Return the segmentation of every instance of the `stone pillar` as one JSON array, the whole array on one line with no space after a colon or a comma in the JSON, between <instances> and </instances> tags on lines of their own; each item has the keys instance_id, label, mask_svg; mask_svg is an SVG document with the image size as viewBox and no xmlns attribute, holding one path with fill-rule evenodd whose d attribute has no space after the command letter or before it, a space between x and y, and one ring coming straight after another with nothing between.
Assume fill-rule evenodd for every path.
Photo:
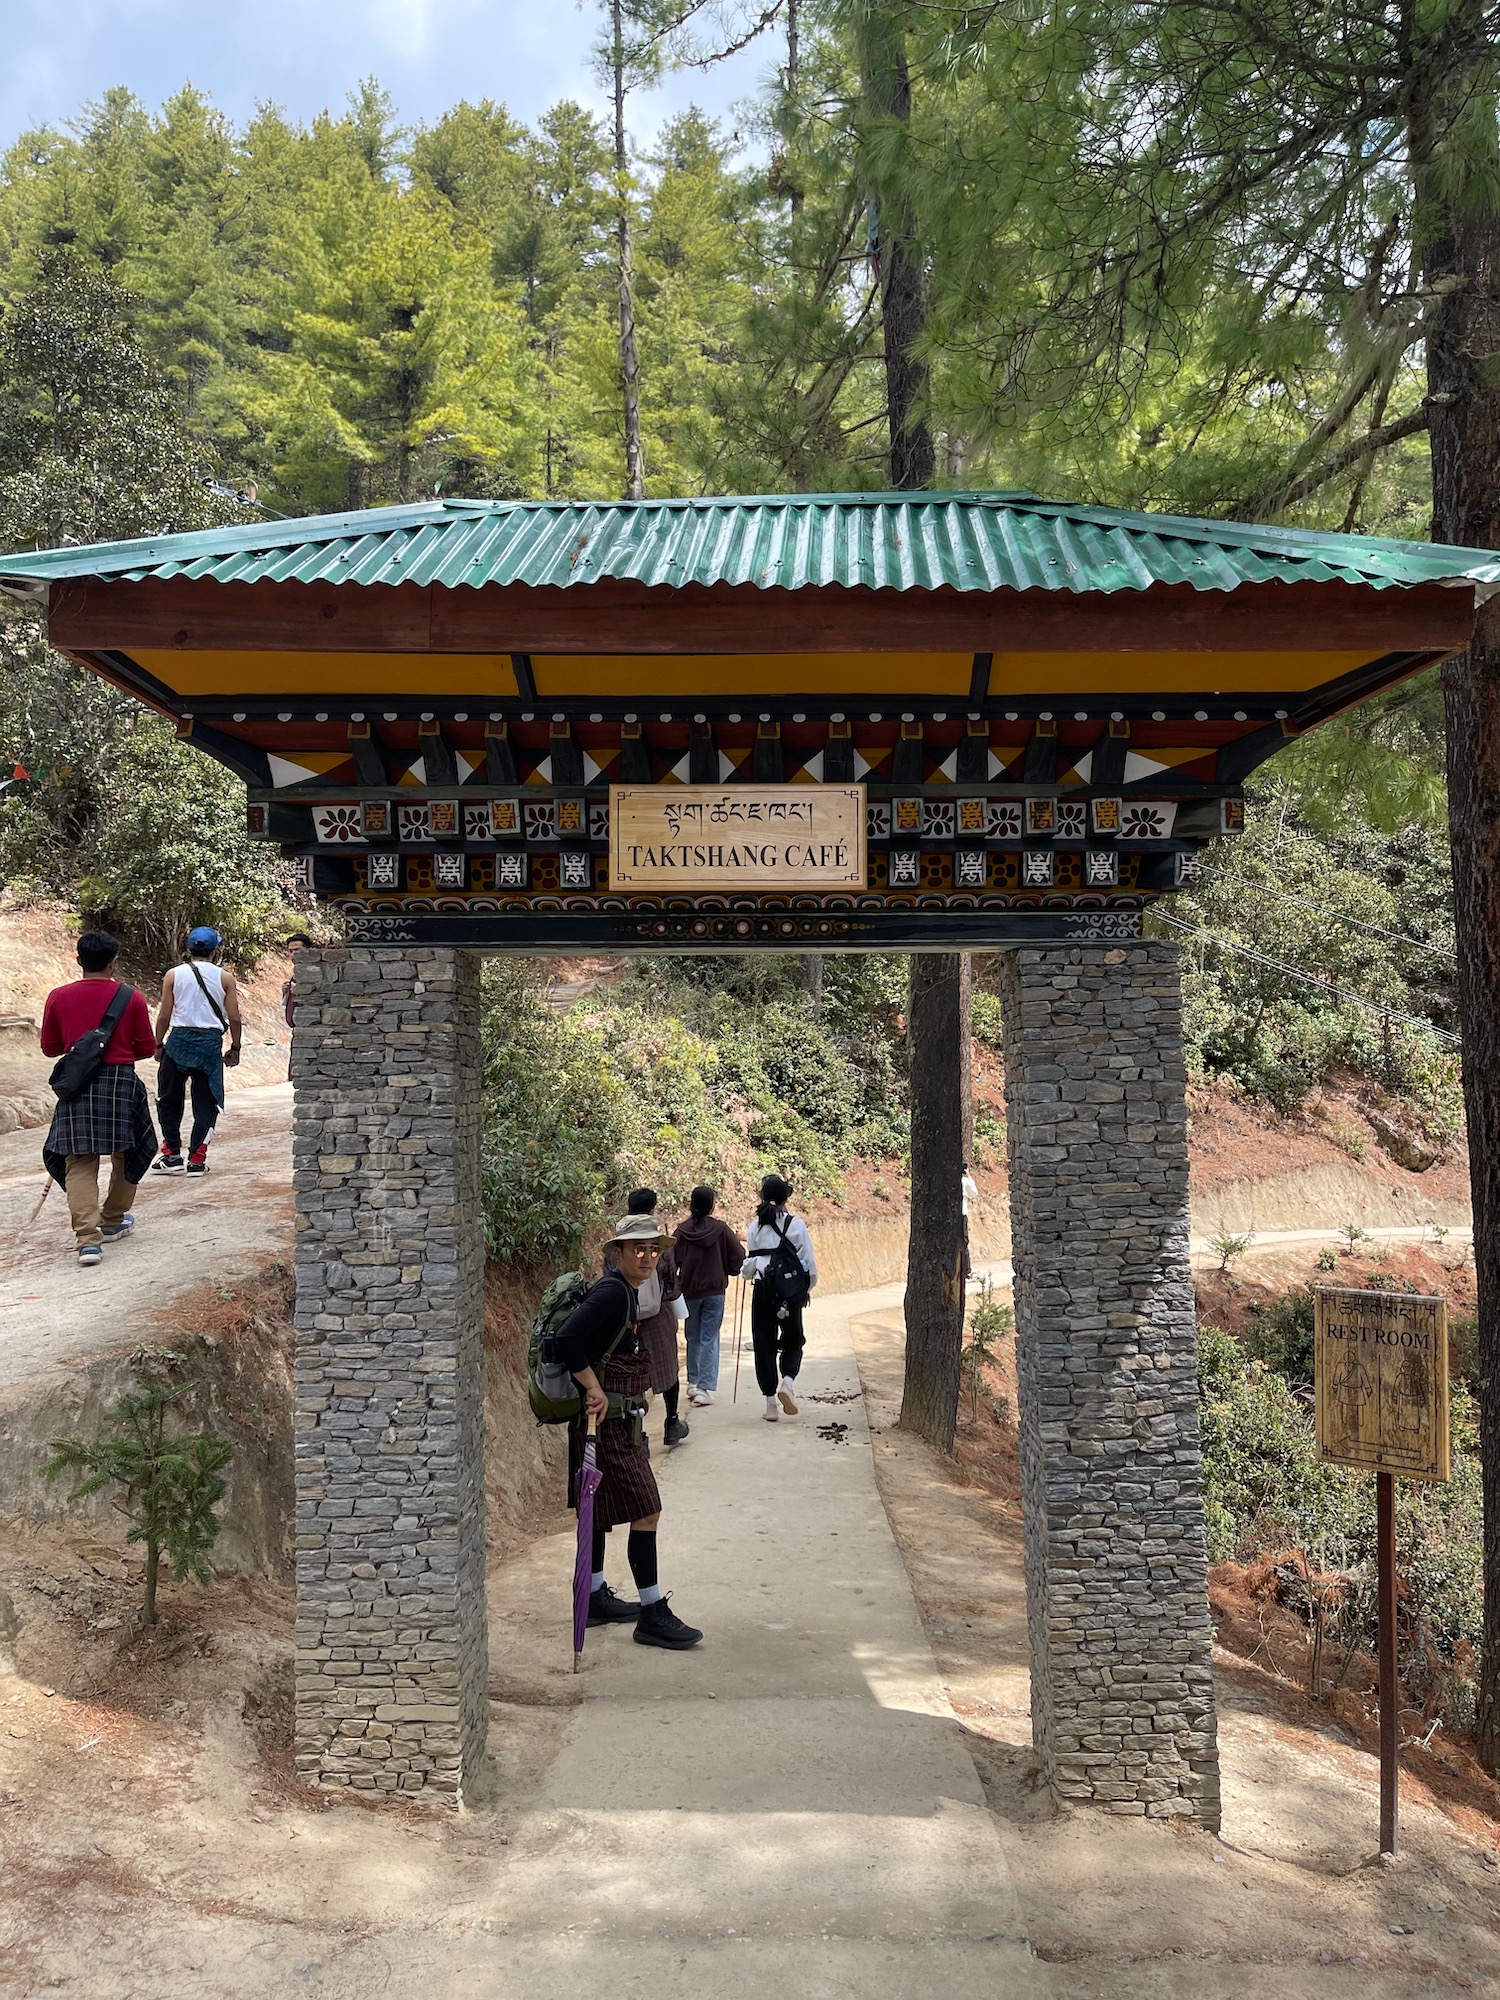
<instances>
[{"instance_id":1,"label":"stone pillar","mask_svg":"<svg viewBox=\"0 0 1500 2000\"><path fill-rule=\"evenodd\" d=\"M459 1803L480 1769L487 1721L482 1382L482 1240L479 1175L479 960L448 949L306 950L298 956L293 1060L297 1302L296 1413L296 1763L310 1782Z\"/></svg>"},{"instance_id":2,"label":"stone pillar","mask_svg":"<svg viewBox=\"0 0 1500 2000\"><path fill-rule=\"evenodd\" d=\"M1175 949L1156 943L1126 950L1097 947L1020 949L1001 955L1033 1734L1045 1778L1060 1797L1098 1802L1117 1814L1187 1815L1217 1830L1219 1791L1196 1388L1196 1329L1189 1266L1189 1193L1180 987Z\"/></svg>"}]
</instances>

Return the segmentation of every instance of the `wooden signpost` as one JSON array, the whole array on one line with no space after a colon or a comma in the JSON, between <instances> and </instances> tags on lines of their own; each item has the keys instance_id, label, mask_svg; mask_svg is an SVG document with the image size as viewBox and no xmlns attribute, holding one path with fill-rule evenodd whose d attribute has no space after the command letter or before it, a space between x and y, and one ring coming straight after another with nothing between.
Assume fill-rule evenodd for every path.
<instances>
[{"instance_id":1,"label":"wooden signpost","mask_svg":"<svg viewBox=\"0 0 1500 2000\"><path fill-rule=\"evenodd\" d=\"M1399 1764L1394 1476L1445 1482L1449 1476L1449 1432L1446 1309L1443 1298L1359 1289L1318 1288L1315 1297L1315 1372L1317 1441L1320 1460L1376 1473L1380 1734L1380 1853L1393 1855L1397 1849Z\"/></svg>"}]
</instances>

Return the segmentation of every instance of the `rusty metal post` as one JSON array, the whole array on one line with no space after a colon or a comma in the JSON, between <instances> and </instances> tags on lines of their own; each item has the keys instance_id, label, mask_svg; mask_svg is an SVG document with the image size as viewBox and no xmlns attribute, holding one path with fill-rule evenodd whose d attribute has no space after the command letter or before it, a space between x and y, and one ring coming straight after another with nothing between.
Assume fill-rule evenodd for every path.
<instances>
[{"instance_id":1,"label":"rusty metal post","mask_svg":"<svg viewBox=\"0 0 1500 2000\"><path fill-rule=\"evenodd\" d=\"M1389 1472L1377 1472L1377 1547L1380 1734L1380 1821L1379 1852L1394 1855L1397 1850L1399 1806L1399 1693L1397 1651L1396 1560L1394 1478Z\"/></svg>"}]
</instances>

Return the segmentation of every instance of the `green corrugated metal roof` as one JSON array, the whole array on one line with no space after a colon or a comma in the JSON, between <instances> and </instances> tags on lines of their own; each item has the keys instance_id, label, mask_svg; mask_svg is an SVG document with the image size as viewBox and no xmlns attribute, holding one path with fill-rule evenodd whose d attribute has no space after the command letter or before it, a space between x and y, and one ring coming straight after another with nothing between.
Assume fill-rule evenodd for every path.
<instances>
[{"instance_id":1,"label":"green corrugated metal roof","mask_svg":"<svg viewBox=\"0 0 1500 2000\"><path fill-rule=\"evenodd\" d=\"M1229 590L1247 582L1341 581L1388 588L1435 582L1500 586L1500 555L1471 549L1071 505L1011 492L771 496L607 502L497 502L453 500L47 551L0 558L0 587L23 588L73 578L133 581L182 577L231 582L575 586L616 579L656 586L739 584L786 589L831 584L889 589L1038 589L1109 593L1184 582L1200 590Z\"/></svg>"}]
</instances>

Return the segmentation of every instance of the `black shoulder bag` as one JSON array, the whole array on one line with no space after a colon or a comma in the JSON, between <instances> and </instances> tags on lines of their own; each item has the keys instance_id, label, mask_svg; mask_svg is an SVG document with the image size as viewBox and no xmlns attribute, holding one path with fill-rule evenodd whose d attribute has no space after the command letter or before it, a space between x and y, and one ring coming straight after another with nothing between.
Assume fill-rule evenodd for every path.
<instances>
[{"instance_id":1,"label":"black shoulder bag","mask_svg":"<svg viewBox=\"0 0 1500 2000\"><path fill-rule=\"evenodd\" d=\"M226 1016L209 989L197 964L191 960L187 960L187 968L192 972L203 994L220 1025L221 1031L229 1032L229 1024Z\"/></svg>"},{"instance_id":2,"label":"black shoulder bag","mask_svg":"<svg viewBox=\"0 0 1500 2000\"><path fill-rule=\"evenodd\" d=\"M61 1103L66 1103L78 1097L94 1079L102 1065L104 1056L114 1032L135 991L121 982L108 1005L98 1026L76 1039L53 1068L48 1082Z\"/></svg>"}]
</instances>

